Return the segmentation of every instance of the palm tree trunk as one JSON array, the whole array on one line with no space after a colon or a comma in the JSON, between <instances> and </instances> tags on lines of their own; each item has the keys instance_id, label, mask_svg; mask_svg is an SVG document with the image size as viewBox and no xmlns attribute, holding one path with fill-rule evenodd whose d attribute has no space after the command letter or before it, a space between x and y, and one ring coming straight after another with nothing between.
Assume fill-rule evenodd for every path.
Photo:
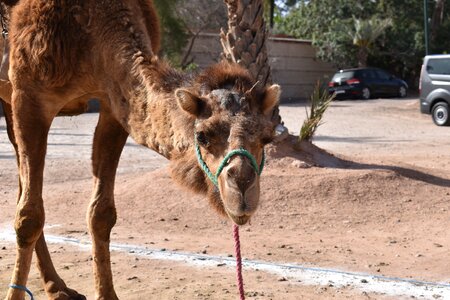
<instances>
[{"instance_id":1,"label":"palm tree trunk","mask_svg":"<svg viewBox=\"0 0 450 300\"><path fill-rule=\"evenodd\" d=\"M221 41L223 49L222 56L229 61L235 62L248 69L252 75L260 84L264 86L272 83L271 71L268 59L268 54L266 46L268 34L263 16L263 0L224 0L228 10L228 27L227 31L221 30ZM275 126L281 123L281 119L278 106L276 106L272 115L272 121Z\"/></svg>"},{"instance_id":2,"label":"palm tree trunk","mask_svg":"<svg viewBox=\"0 0 450 300\"><path fill-rule=\"evenodd\" d=\"M358 66L361 67L367 67L368 51L367 47L363 46L361 46L358 50L358 56L357 54L358 62Z\"/></svg>"},{"instance_id":3,"label":"palm tree trunk","mask_svg":"<svg viewBox=\"0 0 450 300\"><path fill-rule=\"evenodd\" d=\"M270 67L268 63L268 58L266 44L268 34L263 17L263 5L262 0L225 0L228 10L228 29L226 33L222 28L221 37L221 41L223 48L223 55L227 60L238 63L249 70L256 80L260 81L261 85L271 84Z\"/></svg>"}]
</instances>

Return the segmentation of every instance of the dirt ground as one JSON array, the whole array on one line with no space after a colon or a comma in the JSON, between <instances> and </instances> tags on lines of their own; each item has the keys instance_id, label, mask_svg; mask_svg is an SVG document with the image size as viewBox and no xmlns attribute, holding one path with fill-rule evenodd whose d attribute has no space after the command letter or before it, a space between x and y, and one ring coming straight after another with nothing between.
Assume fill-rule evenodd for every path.
<instances>
[{"instance_id":1,"label":"dirt ground","mask_svg":"<svg viewBox=\"0 0 450 300\"><path fill-rule=\"evenodd\" d=\"M251 223L241 229L242 255L247 259L282 264L286 263L310 267L438 283L444 286L447 292L424 295L408 293L392 295L391 291L371 292L359 287L363 282L341 285L336 281L319 285L288 276L252 269L244 269L244 277L247 299L446 299L450 292L450 169L450 129L434 126L430 117L419 114L418 99L377 99L379 100L333 102L313 142L327 152L309 148L300 152L292 150L290 139L280 146L267 148L267 166L262 176L262 204ZM154 153L129 141L123 154L119 168L116 189L118 220L111 237L114 243L145 246L150 249L226 257L234 254L230 221L219 218L203 198L186 192L171 181L165 160ZM57 119L50 133L45 177L44 194L46 210L46 234L89 241L85 218L92 182L90 174L90 147L97 114L87 114L77 117ZM234 269L220 264L204 267L179 261L148 259L130 251L113 251L112 258L116 291L121 299L237 299ZM7 140L3 118L0 122L0 273L0 298L4 297L14 263L15 245L7 236L12 229L15 205L17 174L13 152ZM49 247L57 269L68 285L93 300L94 294L90 251L73 244L51 243ZM281 106L281 114L292 134L297 134L305 115L305 107L302 103ZM45 299L37 269L32 267L28 287L35 292L36 299Z\"/></svg>"}]
</instances>

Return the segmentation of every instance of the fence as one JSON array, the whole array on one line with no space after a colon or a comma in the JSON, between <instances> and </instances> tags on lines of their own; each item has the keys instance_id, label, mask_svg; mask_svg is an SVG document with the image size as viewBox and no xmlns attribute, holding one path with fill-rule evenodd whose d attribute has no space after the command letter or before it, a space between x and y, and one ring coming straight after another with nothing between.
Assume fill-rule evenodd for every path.
<instances>
[{"instance_id":1,"label":"fence","mask_svg":"<svg viewBox=\"0 0 450 300\"><path fill-rule=\"evenodd\" d=\"M316 58L316 53L310 41L300 40L288 38L281 38L271 37L268 42L269 62L271 65L273 81L281 85L283 91L282 98L283 102L309 98L318 79L326 84L335 71L331 64L322 61ZM193 62L203 68L219 60L219 57L222 50L218 34L204 33L198 36L192 49Z\"/></svg>"}]
</instances>

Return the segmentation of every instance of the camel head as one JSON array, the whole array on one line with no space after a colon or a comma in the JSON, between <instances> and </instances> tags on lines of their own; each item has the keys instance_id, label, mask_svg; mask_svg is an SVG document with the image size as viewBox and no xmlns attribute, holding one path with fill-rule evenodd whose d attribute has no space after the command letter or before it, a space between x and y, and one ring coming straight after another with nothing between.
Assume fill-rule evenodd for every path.
<instances>
[{"instance_id":1,"label":"camel head","mask_svg":"<svg viewBox=\"0 0 450 300\"><path fill-rule=\"evenodd\" d=\"M200 166L204 164L212 176L211 181L218 187L211 189L209 197L213 205L221 213L230 217L236 224L241 225L245 224L256 210L258 206L260 195L260 183L259 172L263 164L264 155L263 150L264 146L272 141L274 132L274 126L270 119L274 107L278 104L281 88L277 85L263 87L253 80L246 70L236 64L220 63L209 68L198 76L193 87L188 89L180 88L175 93L179 107L194 119L194 147L196 147ZM220 174L215 177L220 168Z\"/></svg>"}]
</instances>

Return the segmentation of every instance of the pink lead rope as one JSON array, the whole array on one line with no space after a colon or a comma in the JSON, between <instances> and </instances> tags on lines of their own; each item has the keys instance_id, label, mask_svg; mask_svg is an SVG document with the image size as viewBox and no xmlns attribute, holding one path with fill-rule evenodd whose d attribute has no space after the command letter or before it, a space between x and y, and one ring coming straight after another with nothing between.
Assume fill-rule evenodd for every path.
<instances>
[{"instance_id":1,"label":"pink lead rope","mask_svg":"<svg viewBox=\"0 0 450 300\"><path fill-rule=\"evenodd\" d=\"M235 242L236 267L237 275L237 280L240 298L240 300L245 300L244 287L242 273L242 261L240 249L239 227L239 226L235 224L233 224L233 235Z\"/></svg>"},{"instance_id":2,"label":"pink lead rope","mask_svg":"<svg viewBox=\"0 0 450 300\"><path fill-rule=\"evenodd\" d=\"M215 174L213 174L202 157L200 146L197 142L198 138L196 131L194 137L195 152L200 166L207 176L216 187L219 188L218 179L219 175L223 170L225 166L229 163L230 158L236 155L247 157L250 161L255 172L260 176L264 166L265 160L264 149L263 149L261 162L259 167L254 156L248 151L244 149L236 149L229 152L224 158L220 164L218 169ZM238 225L234 224L233 227L233 234L235 242L235 248L237 267L237 276L239 292L240 296L240 300L245 300L243 281L242 274L242 263L240 250L239 229Z\"/></svg>"}]
</instances>

